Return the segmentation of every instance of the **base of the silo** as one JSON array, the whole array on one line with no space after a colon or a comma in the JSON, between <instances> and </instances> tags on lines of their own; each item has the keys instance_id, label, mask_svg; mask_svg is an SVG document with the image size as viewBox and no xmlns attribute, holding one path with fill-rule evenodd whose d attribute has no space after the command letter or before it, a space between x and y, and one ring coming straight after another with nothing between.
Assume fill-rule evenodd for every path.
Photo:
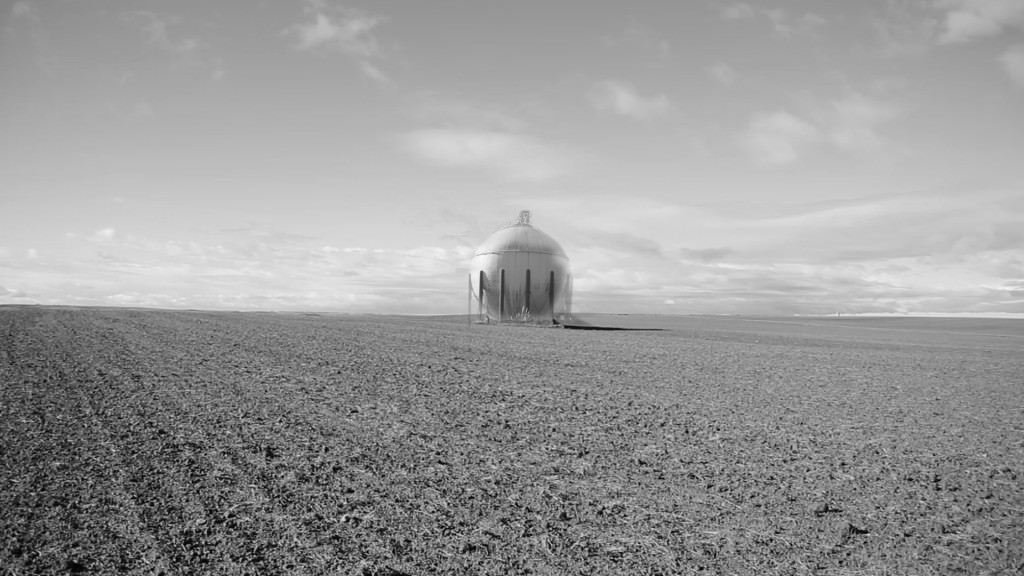
<instances>
[{"instance_id":1,"label":"base of the silo","mask_svg":"<svg viewBox=\"0 0 1024 576\"><path fill-rule=\"evenodd\" d=\"M565 324L565 320L554 320L550 319L544 320L529 319L531 320L509 319L498 321L494 319L486 318L476 320L472 323L478 325L501 326L515 326L524 327L547 328L563 328Z\"/></svg>"}]
</instances>

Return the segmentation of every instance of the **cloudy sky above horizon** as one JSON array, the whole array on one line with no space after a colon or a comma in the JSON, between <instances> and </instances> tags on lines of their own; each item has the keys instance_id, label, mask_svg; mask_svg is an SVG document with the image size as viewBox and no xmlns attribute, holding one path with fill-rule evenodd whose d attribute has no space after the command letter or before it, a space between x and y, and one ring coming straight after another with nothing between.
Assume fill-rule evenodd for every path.
<instances>
[{"instance_id":1,"label":"cloudy sky above horizon","mask_svg":"<svg viewBox=\"0 0 1024 576\"><path fill-rule=\"evenodd\" d=\"M474 248L523 209L532 210L534 224L560 241L572 261L577 311L628 313L1024 313L1024 0L718 1L561 2L478 0L177 0L18 0L0 8L0 304L24 303L400 313L456 313L466 310L466 277Z\"/></svg>"}]
</instances>

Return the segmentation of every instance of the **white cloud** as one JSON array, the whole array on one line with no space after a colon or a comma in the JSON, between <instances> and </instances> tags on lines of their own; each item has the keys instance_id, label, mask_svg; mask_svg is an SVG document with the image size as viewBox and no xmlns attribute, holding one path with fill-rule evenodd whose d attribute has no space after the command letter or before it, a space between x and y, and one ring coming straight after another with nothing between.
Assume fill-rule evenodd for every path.
<instances>
[{"instance_id":1,"label":"white cloud","mask_svg":"<svg viewBox=\"0 0 1024 576\"><path fill-rule=\"evenodd\" d=\"M382 85L388 85L392 83L391 78L376 66L365 60L360 60L359 63L360 69L363 73L366 76L375 82Z\"/></svg>"},{"instance_id":2,"label":"white cloud","mask_svg":"<svg viewBox=\"0 0 1024 576\"><path fill-rule=\"evenodd\" d=\"M186 23L182 17L165 15L145 10L136 10L121 13L120 17L122 21L136 28L145 39L148 44L169 57L174 66L195 69L205 70L210 81L217 81L223 78L225 74L223 60L214 58L208 43L199 37L185 33ZM132 80L132 74L128 72L121 75L117 82L123 85ZM146 112L137 107L132 114L136 118L150 115Z\"/></svg>"},{"instance_id":3,"label":"white cloud","mask_svg":"<svg viewBox=\"0 0 1024 576\"><path fill-rule=\"evenodd\" d=\"M743 3L736 3L728 6L721 11L721 16L726 19L734 20L743 19L748 19L753 18L756 14L754 9L749 4Z\"/></svg>"},{"instance_id":4,"label":"white cloud","mask_svg":"<svg viewBox=\"0 0 1024 576\"><path fill-rule=\"evenodd\" d=\"M1024 27L1024 0L946 0L939 4L947 9L940 38L940 43L965 43L981 38L997 35L1006 29L1015 27L1020 28Z\"/></svg>"},{"instance_id":5,"label":"white cloud","mask_svg":"<svg viewBox=\"0 0 1024 576\"><path fill-rule=\"evenodd\" d=\"M429 164L454 167L475 167L490 170L508 179L520 181L543 181L552 179L564 173L571 162L567 153L526 135L501 131L438 128L413 131L401 136L402 146L415 157Z\"/></svg>"},{"instance_id":6,"label":"white cloud","mask_svg":"<svg viewBox=\"0 0 1024 576\"><path fill-rule=\"evenodd\" d=\"M1011 47L997 59L1002 65L1004 70L1012 82L1019 88L1024 89L1024 44L1018 44Z\"/></svg>"},{"instance_id":7,"label":"white cloud","mask_svg":"<svg viewBox=\"0 0 1024 576\"><path fill-rule=\"evenodd\" d=\"M472 101L437 92L422 92L414 96L413 113L419 122L425 124L464 127L487 131L510 132L520 132L527 128L527 122L505 110L495 108Z\"/></svg>"},{"instance_id":8,"label":"white cloud","mask_svg":"<svg viewBox=\"0 0 1024 576\"><path fill-rule=\"evenodd\" d=\"M755 114L751 119L746 130L740 137L740 145L754 162L763 165L781 165L796 162L815 147L830 145L840 150L851 151L864 151L874 149L884 144L884 139L879 133L880 126L897 116L897 109L887 102L858 93L851 93L843 98L830 102L826 108L810 106L810 113L802 116L786 111Z\"/></svg>"},{"instance_id":9,"label":"white cloud","mask_svg":"<svg viewBox=\"0 0 1024 576\"><path fill-rule=\"evenodd\" d=\"M774 31L780 35L789 37L799 33L811 33L827 22L824 18L816 14L808 12L798 17L792 16L783 9L763 10L763 13L772 23Z\"/></svg>"},{"instance_id":10,"label":"white cloud","mask_svg":"<svg viewBox=\"0 0 1024 576\"><path fill-rule=\"evenodd\" d=\"M745 313L885 312L1024 312L1021 290L1024 273L1024 232L1018 227L1024 206L1019 200L1021 190L960 189L791 205L776 203L777 212L768 218L758 211L746 215L725 203L717 208L691 206L636 196L536 196L527 204L546 215L543 229L557 237L571 258L575 280L574 304L582 312L624 312L655 311L668 298L688 312Z\"/></svg>"},{"instance_id":11,"label":"white cloud","mask_svg":"<svg viewBox=\"0 0 1024 576\"><path fill-rule=\"evenodd\" d=\"M285 32L294 38L294 48L301 50L320 50L335 51L365 58L380 56L380 51L373 31L382 20L378 17L348 10L329 10L322 3L309 3L305 9L310 21L291 26Z\"/></svg>"},{"instance_id":12,"label":"white cloud","mask_svg":"<svg viewBox=\"0 0 1024 576\"><path fill-rule=\"evenodd\" d=\"M392 84L391 78L377 65L372 62L381 60L384 56L374 32L384 19L377 16L339 6L331 6L320 0L308 0L303 9L307 20L284 29L284 34L292 39L294 49L307 52L343 54L354 59L363 75L380 85L384 86Z\"/></svg>"},{"instance_id":13,"label":"white cloud","mask_svg":"<svg viewBox=\"0 0 1024 576\"><path fill-rule=\"evenodd\" d=\"M107 227L96 231L89 237L90 240L96 242L110 242L114 240L117 235L117 233L115 229L111 227Z\"/></svg>"},{"instance_id":14,"label":"white cloud","mask_svg":"<svg viewBox=\"0 0 1024 576\"><path fill-rule=\"evenodd\" d=\"M937 22L933 20L920 20L916 15L912 16L900 13L882 18L874 18L871 24L879 40L878 52L885 57L908 56L919 56L927 53L931 47L935 33Z\"/></svg>"},{"instance_id":15,"label":"white cloud","mask_svg":"<svg viewBox=\"0 0 1024 576\"><path fill-rule=\"evenodd\" d=\"M11 10L12 15L16 18L24 18L33 20L37 20L39 19L37 7L31 2L24 0L16 2L12 5Z\"/></svg>"},{"instance_id":16,"label":"white cloud","mask_svg":"<svg viewBox=\"0 0 1024 576\"><path fill-rule=\"evenodd\" d=\"M640 95L633 86L625 82L609 80L601 82L594 86L588 96L591 103L597 110L610 112L624 116L642 120L650 120L671 113L674 109L666 96L660 95L645 97Z\"/></svg>"},{"instance_id":17,"label":"white cloud","mask_svg":"<svg viewBox=\"0 0 1024 576\"><path fill-rule=\"evenodd\" d=\"M127 21L139 26L147 38L149 43L166 52L181 55L188 55L193 54L200 50L203 44L199 39L192 37L175 37L171 35L168 29L171 25L180 23L180 18L165 17L149 11L141 10L124 14L123 18Z\"/></svg>"},{"instance_id":18,"label":"white cloud","mask_svg":"<svg viewBox=\"0 0 1024 576\"><path fill-rule=\"evenodd\" d=\"M735 70L727 64L719 63L710 68L709 71L717 81L726 86L731 86L736 82L737 76Z\"/></svg>"},{"instance_id":19,"label":"white cloud","mask_svg":"<svg viewBox=\"0 0 1024 576\"><path fill-rule=\"evenodd\" d=\"M868 19L877 41L876 52L885 57L907 57L920 56L928 52L932 47L941 24L940 15L934 13L935 0L884 0L879 7L871 10Z\"/></svg>"},{"instance_id":20,"label":"white cloud","mask_svg":"<svg viewBox=\"0 0 1024 576\"><path fill-rule=\"evenodd\" d=\"M930 312L1024 312L1024 232L1019 225L1024 211L1021 188L993 190L963 188L794 205L775 201L771 217L725 203L715 206L687 206L676 199L633 195L535 191L533 198L507 198L506 206L534 208L544 219L537 225L558 239L570 256L575 278L574 307L583 312L659 312L669 299L680 313L713 313ZM493 228L486 226L466 246L422 244L385 248L262 228L224 230L204 239L148 239L106 227L93 235L111 239L107 256L63 259L46 249L37 262L26 258L27 245L0 250L5 271L0 303L35 301L43 304L138 305L179 308L269 309L399 313L460 313L466 310L466 259ZM501 200L483 209L506 212ZM77 244L89 234L68 237ZM399 217L391 226L405 225Z\"/></svg>"},{"instance_id":21,"label":"white cloud","mask_svg":"<svg viewBox=\"0 0 1024 576\"><path fill-rule=\"evenodd\" d=\"M749 4L740 2L732 4L721 10L720 14L722 18L729 20L744 20L753 19L760 16L771 22L774 32L782 36L792 36L798 33L810 33L826 23L826 19L818 14L807 12L799 16L795 16L781 8L754 8Z\"/></svg>"},{"instance_id":22,"label":"white cloud","mask_svg":"<svg viewBox=\"0 0 1024 576\"><path fill-rule=\"evenodd\" d=\"M465 275L460 270L469 255L465 248L424 245L401 248L349 248L327 245L317 238L265 229L221 231L222 237L205 242L190 240L161 240L119 233L108 227L89 235L85 239L103 244L104 252L60 258L53 257L5 262L5 284L20 290L0 288L0 303L15 303L27 290L39 304L138 305L175 308L314 310L335 310L351 312L433 313L456 312L465 309Z\"/></svg>"},{"instance_id":23,"label":"white cloud","mask_svg":"<svg viewBox=\"0 0 1024 576\"><path fill-rule=\"evenodd\" d=\"M816 126L788 112L780 110L773 113L765 113L757 114L752 117L748 128L740 139L740 144L754 162L764 165L780 165L792 163L800 159L801 155L810 147L822 139L822 134Z\"/></svg>"}]
</instances>

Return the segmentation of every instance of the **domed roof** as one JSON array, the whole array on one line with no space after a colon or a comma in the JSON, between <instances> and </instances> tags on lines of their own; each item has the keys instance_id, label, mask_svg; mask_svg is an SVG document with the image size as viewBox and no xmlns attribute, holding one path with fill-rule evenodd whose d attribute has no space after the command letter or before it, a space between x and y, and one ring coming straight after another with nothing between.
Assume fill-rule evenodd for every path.
<instances>
[{"instance_id":1,"label":"domed roof","mask_svg":"<svg viewBox=\"0 0 1024 576\"><path fill-rule=\"evenodd\" d=\"M523 252L547 254L564 257L568 257L557 241L547 234L533 227L529 222L529 216L526 212L525 217L521 214L519 221L495 232L477 249L475 256L511 252Z\"/></svg>"}]
</instances>

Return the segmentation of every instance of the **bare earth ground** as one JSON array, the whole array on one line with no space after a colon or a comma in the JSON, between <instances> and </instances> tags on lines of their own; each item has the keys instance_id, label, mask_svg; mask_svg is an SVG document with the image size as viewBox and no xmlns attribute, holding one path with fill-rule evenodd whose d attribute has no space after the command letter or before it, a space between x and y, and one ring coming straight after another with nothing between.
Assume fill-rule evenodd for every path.
<instances>
[{"instance_id":1,"label":"bare earth ground","mask_svg":"<svg viewBox=\"0 0 1024 576\"><path fill-rule=\"evenodd\" d=\"M327 574L1019 574L1024 567L1024 322L717 318L697 317L625 319L670 329L658 332L600 332L466 324L460 319L19 307L0 307L0 570L4 573Z\"/></svg>"}]
</instances>

